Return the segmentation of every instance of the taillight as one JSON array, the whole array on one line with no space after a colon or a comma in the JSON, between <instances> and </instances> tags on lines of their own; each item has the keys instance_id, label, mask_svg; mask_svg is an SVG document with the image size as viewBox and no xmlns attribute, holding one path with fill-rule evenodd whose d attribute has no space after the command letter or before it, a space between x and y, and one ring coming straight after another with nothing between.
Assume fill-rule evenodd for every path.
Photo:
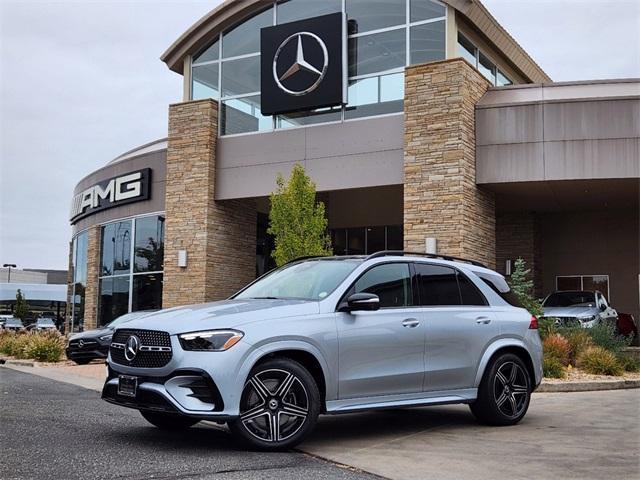
<instances>
[{"instance_id":1,"label":"taillight","mask_svg":"<svg viewBox=\"0 0 640 480\"><path fill-rule=\"evenodd\" d=\"M532 314L530 322L529 329L538 329L538 319L534 316Z\"/></svg>"}]
</instances>

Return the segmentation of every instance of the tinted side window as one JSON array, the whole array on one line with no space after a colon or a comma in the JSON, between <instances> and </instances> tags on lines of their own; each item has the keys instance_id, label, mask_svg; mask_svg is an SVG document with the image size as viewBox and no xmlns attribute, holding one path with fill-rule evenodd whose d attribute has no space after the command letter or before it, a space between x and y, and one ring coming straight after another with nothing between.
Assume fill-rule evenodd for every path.
<instances>
[{"instance_id":1,"label":"tinted side window","mask_svg":"<svg viewBox=\"0 0 640 480\"><path fill-rule=\"evenodd\" d=\"M462 304L469 306L487 306L487 301L478 289L466 276L459 272L458 273L458 281L460 289L462 300Z\"/></svg>"},{"instance_id":2,"label":"tinted side window","mask_svg":"<svg viewBox=\"0 0 640 480\"><path fill-rule=\"evenodd\" d=\"M358 279L355 285L355 293L372 293L377 295L380 300L380 307L398 307L412 305L411 281L409 265L405 263L399 263L397 264L384 264L371 269Z\"/></svg>"},{"instance_id":3,"label":"tinted side window","mask_svg":"<svg viewBox=\"0 0 640 480\"><path fill-rule=\"evenodd\" d=\"M416 263L415 268L418 279L420 303L423 306L434 306L461 305L461 300L456 275L456 271L452 268L433 265Z\"/></svg>"},{"instance_id":4,"label":"tinted side window","mask_svg":"<svg viewBox=\"0 0 640 480\"><path fill-rule=\"evenodd\" d=\"M477 273L478 276L493 290L504 300L511 305L517 307L523 307L516 294L512 291L504 278L500 276L483 273Z\"/></svg>"}]
</instances>

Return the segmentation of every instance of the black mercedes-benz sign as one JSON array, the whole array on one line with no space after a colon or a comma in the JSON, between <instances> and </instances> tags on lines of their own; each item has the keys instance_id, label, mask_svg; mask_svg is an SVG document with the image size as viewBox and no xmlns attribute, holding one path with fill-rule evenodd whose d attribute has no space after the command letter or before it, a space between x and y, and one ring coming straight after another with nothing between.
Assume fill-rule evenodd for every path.
<instances>
[{"instance_id":1,"label":"black mercedes-benz sign","mask_svg":"<svg viewBox=\"0 0 640 480\"><path fill-rule=\"evenodd\" d=\"M269 115L337 105L342 104L342 53L343 17L342 13L336 13L270 27L266 27L261 30L261 111L263 115Z\"/></svg>"}]
</instances>

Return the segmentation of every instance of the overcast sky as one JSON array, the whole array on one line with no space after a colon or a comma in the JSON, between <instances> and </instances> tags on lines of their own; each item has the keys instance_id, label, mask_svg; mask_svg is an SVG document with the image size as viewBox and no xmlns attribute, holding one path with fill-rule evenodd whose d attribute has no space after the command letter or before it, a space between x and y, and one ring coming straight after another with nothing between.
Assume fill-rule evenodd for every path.
<instances>
[{"instance_id":1,"label":"overcast sky","mask_svg":"<svg viewBox=\"0 0 640 480\"><path fill-rule=\"evenodd\" d=\"M16 263L21 268L67 268L68 244L71 232L68 222L69 207L73 189L78 180L126 150L167 135L167 104L181 100L181 77L166 68L158 57L189 26L220 2L214 0L150 1L60 1L0 0L0 263ZM487 8L555 81L640 77L640 0L484 0Z\"/></svg>"}]
</instances>

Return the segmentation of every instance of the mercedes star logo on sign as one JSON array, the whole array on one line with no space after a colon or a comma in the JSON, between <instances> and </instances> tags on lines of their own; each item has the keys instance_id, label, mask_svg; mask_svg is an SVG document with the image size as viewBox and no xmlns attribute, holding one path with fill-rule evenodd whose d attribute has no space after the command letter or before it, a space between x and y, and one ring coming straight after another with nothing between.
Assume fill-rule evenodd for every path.
<instances>
[{"instance_id":1,"label":"mercedes star logo on sign","mask_svg":"<svg viewBox=\"0 0 640 480\"><path fill-rule=\"evenodd\" d=\"M140 342L137 336L133 335L127 339L125 346L125 350L124 354L126 359L130 362L134 360L139 350Z\"/></svg>"},{"instance_id":2,"label":"mercedes star logo on sign","mask_svg":"<svg viewBox=\"0 0 640 480\"><path fill-rule=\"evenodd\" d=\"M261 32L261 110L263 115L269 115L337 105L342 104L342 80L343 16L340 12L309 19L263 28Z\"/></svg>"}]
</instances>

